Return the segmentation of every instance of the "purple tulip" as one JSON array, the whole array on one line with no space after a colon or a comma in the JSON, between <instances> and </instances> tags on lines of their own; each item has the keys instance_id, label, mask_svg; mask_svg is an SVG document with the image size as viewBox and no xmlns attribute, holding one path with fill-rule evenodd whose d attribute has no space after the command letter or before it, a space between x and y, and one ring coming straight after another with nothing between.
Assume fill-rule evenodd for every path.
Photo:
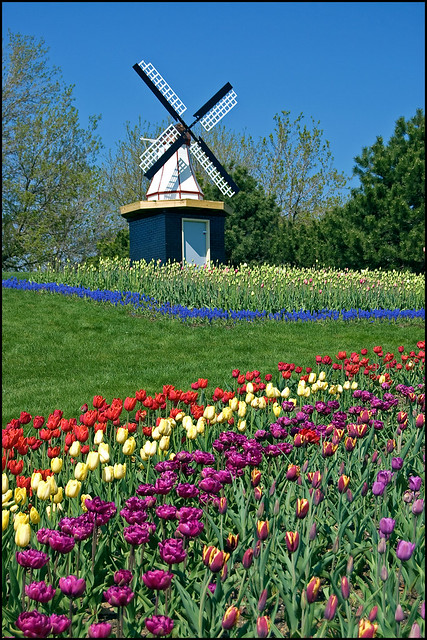
<instances>
[{"instance_id":1,"label":"purple tulip","mask_svg":"<svg viewBox=\"0 0 427 640\"><path fill-rule=\"evenodd\" d=\"M174 505L164 504L163 505L159 505L156 509L156 515L160 518L166 520L173 520L177 518L176 511L177 513L177 509Z\"/></svg>"},{"instance_id":2,"label":"purple tulip","mask_svg":"<svg viewBox=\"0 0 427 640\"><path fill-rule=\"evenodd\" d=\"M180 522L185 522L191 520L200 520L204 513L202 509L195 507L181 507L177 512L177 516Z\"/></svg>"},{"instance_id":3,"label":"purple tulip","mask_svg":"<svg viewBox=\"0 0 427 640\"><path fill-rule=\"evenodd\" d=\"M132 580L133 576L131 571L125 569L121 569L121 570L116 571L114 575L114 582L119 586L121 586L129 584Z\"/></svg>"},{"instance_id":4,"label":"purple tulip","mask_svg":"<svg viewBox=\"0 0 427 640\"><path fill-rule=\"evenodd\" d=\"M183 547L183 539L170 538L163 541L159 542L159 546L160 556L163 561L170 565L177 564L183 561L187 557L187 553Z\"/></svg>"},{"instance_id":5,"label":"purple tulip","mask_svg":"<svg viewBox=\"0 0 427 640\"><path fill-rule=\"evenodd\" d=\"M134 596L134 594L131 589L126 585L122 586L112 585L107 591L103 592L104 597L107 602L112 606L117 607L127 606Z\"/></svg>"},{"instance_id":6,"label":"purple tulip","mask_svg":"<svg viewBox=\"0 0 427 640\"><path fill-rule=\"evenodd\" d=\"M112 625L109 623L104 623L94 623L90 625L88 632L88 638L106 638L110 636L112 628Z\"/></svg>"},{"instance_id":7,"label":"purple tulip","mask_svg":"<svg viewBox=\"0 0 427 640\"><path fill-rule=\"evenodd\" d=\"M85 540L93 534L94 524L93 522L76 522L72 527L71 534L76 541L80 541Z\"/></svg>"},{"instance_id":8,"label":"purple tulip","mask_svg":"<svg viewBox=\"0 0 427 640\"><path fill-rule=\"evenodd\" d=\"M148 496L153 496L156 492L154 486L151 484L140 484L135 492L139 494L137 495Z\"/></svg>"},{"instance_id":9,"label":"purple tulip","mask_svg":"<svg viewBox=\"0 0 427 640\"><path fill-rule=\"evenodd\" d=\"M188 483L179 483L175 489L178 496L185 499L188 498L194 498L198 496L200 492L196 485Z\"/></svg>"},{"instance_id":10,"label":"purple tulip","mask_svg":"<svg viewBox=\"0 0 427 640\"><path fill-rule=\"evenodd\" d=\"M385 490L386 486L383 482L377 481L375 481L372 486L372 492L373 494L378 496L382 496Z\"/></svg>"},{"instance_id":11,"label":"purple tulip","mask_svg":"<svg viewBox=\"0 0 427 640\"><path fill-rule=\"evenodd\" d=\"M267 589L263 589L259 598L258 604L257 607L259 612L261 612L265 609L266 603L268 596L268 591Z\"/></svg>"},{"instance_id":12,"label":"purple tulip","mask_svg":"<svg viewBox=\"0 0 427 640\"><path fill-rule=\"evenodd\" d=\"M59 579L59 587L64 594L71 598L76 598L82 596L86 588L86 581L82 578L78 578L74 575L70 575L65 578L63 577Z\"/></svg>"},{"instance_id":13,"label":"purple tulip","mask_svg":"<svg viewBox=\"0 0 427 640\"><path fill-rule=\"evenodd\" d=\"M133 546L138 546L144 544L148 542L150 537L149 530L141 524L134 524L124 528L123 535L126 541Z\"/></svg>"},{"instance_id":14,"label":"purple tulip","mask_svg":"<svg viewBox=\"0 0 427 640\"><path fill-rule=\"evenodd\" d=\"M409 560L412 555L415 548L415 543L407 542L409 541L399 540L396 549L396 555L401 561L405 561Z\"/></svg>"},{"instance_id":15,"label":"purple tulip","mask_svg":"<svg viewBox=\"0 0 427 640\"><path fill-rule=\"evenodd\" d=\"M141 524L148 520L148 515L145 509L133 509L124 507L120 512L120 516L124 518L128 524L132 525L133 524Z\"/></svg>"},{"instance_id":16,"label":"purple tulip","mask_svg":"<svg viewBox=\"0 0 427 640\"><path fill-rule=\"evenodd\" d=\"M423 620L425 619L425 601L423 600L421 604L420 611L420 615Z\"/></svg>"},{"instance_id":17,"label":"purple tulip","mask_svg":"<svg viewBox=\"0 0 427 640\"><path fill-rule=\"evenodd\" d=\"M170 586L172 579L174 575L173 573L161 570L151 570L153 571L148 571L144 574L142 576L143 581L147 588L158 591L161 590L166 590Z\"/></svg>"},{"instance_id":18,"label":"purple tulip","mask_svg":"<svg viewBox=\"0 0 427 640\"><path fill-rule=\"evenodd\" d=\"M153 615L149 618L145 618L145 625L148 631L154 635L159 636L164 636L169 635L172 631L174 625L174 621L170 618L162 615L158 616Z\"/></svg>"},{"instance_id":19,"label":"purple tulip","mask_svg":"<svg viewBox=\"0 0 427 640\"><path fill-rule=\"evenodd\" d=\"M411 638L422 638L421 631L419 624L416 622L414 622L412 626L408 637Z\"/></svg>"},{"instance_id":20,"label":"purple tulip","mask_svg":"<svg viewBox=\"0 0 427 640\"><path fill-rule=\"evenodd\" d=\"M197 537L201 533L204 528L204 524L198 520L190 520L183 522L181 521L176 530L181 534L186 537Z\"/></svg>"},{"instance_id":21,"label":"purple tulip","mask_svg":"<svg viewBox=\"0 0 427 640\"><path fill-rule=\"evenodd\" d=\"M45 545L49 545L49 535L56 530L45 528L41 528L37 531L36 536L39 543Z\"/></svg>"},{"instance_id":22,"label":"purple tulip","mask_svg":"<svg viewBox=\"0 0 427 640\"><path fill-rule=\"evenodd\" d=\"M416 492L420 490L422 483L422 478L418 476L410 476L409 479L409 486L410 490Z\"/></svg>"},{"instance_id":23,"label":"purple tulip","mask_svg":"<svg viewBox=\"0 0 427 640\"><path fill-rule=\"evenodd\" d=\"M338 602L338 599L336 595L332 594L329 598L325 608L324 618L327 620L331 620L334 618Z\"/></svg>"},{"instance_id":24,"label":"purple tulip","mask_svg":"<svg viewBox=\"0 0 427 640\"><path fill-rule=\"evenodd\" d=\"M58 635L66 631L70 627L71 623L71 619L64 615L54 614L50 614L50 620L52 627L51 633L54 635Z\"/></svg>"},{"instance_id":25,"label":"purple tulip","mask_svg":"<svg viewBox=\"0 0 427 640\"><path fill-rule=\"evenodd\" d=\"M403 466L403 459L400 457L394 457L393 459L392 457L391 463L392 469L396 471L401 469Z\"/></svg>"},{"instance_id":26,"label":"purple tulip","mask_svg":"<svg viewBox=\"0 0 427 640\"><path fill-rule=\"evenodd\" d=\"M106 514L113 515L116 511L116 507L114 502L108 502L101 499L100 497L96 496L94 499L86 498L85 503L86 508L91 512L98 514Z\"/></svg>"},{"instance_id":27,"label":"purple tulip","mask_svg":"<svg viewBox=\"0 0 427 640\"><path fill-rule=\"evenodd\" d=\"M252 564L254 555L254 551L253 548L248 548L243 555L242 560L242 564L245 569L249 569Z\"/></svg>"},{"instance_id":28,"label":"purple tulip","mask_svg":"<svg viewBox=\"0 0 427 640\"><path fill-rule=\"evenodd\" d=\"M196 464L210 465L215 463L215 456L211 453L198 450L195 450L192 455L193 459Z\"/></svg>"},{"instance_id":29,"label":"purple tulip","mask_svg":"<svg viewBox=\"0 0 427 640\"><path fill-rule=\"evenodd\" d=\"M44 552L33 549L28 549L20 552L16 552L16 559L18 563L22 566L26 568L34 569L38 569L44 566L49 561L49 557Z\"/></svg>"},{"instance_id":30,"label":"purple tulip","mask_svg":"<svg viewBox=\"0 0 427 640\"><path fill-rule=\"evenodd\" d=\"M384 538L388 539L393 531L395 526L395 520L391 518L382 518L379 523L379 531L380 537L384 537Z\"/></svg>"},{"instance_id":31,"label":"purple tulip","mask_svg":"<svg viewBox=\"0 0 427 640\"><path fill-rule=\"evenodd\" d=\"M51 585L46 584L43 580L39 582L33 582L25 586L25 592L27 596L31 599L41 603L46 603L53 599L57 590Z\"/></svg>"},{"instance_id":32,"label":"purple tulip","mask_svg":"<svg viewBox=\"0 0 427 640\"><path fill-rule=\"evenodd\" d=\"M395 611L395 618L396 622L401 622L404 620L405 616L402 608L400 604L398 604Z\"/></svg>"},{"instance_id":33,"label":"purple tulip","mask_svg":"<svg viewBox=\"0 0 427 640\"><path fill-rule=\"evenodd\" d=\"M15 625L23 632L25 637L32 638L42 638L46 637L51 633L52 625L49 616L41 613L36 610L24 612L19 615Z\"/></svg>"},{"instance_id":34,"label":"purple tulip","mask_svg":"<svg viewBox=\"0 0 427 640\"><path fill-rule=\"evenodd\" d=\"M377 473L377 477L375 481L385 483L383 484L388 485L392 479L393 475L392 471L386 470L382 470Z\"/></svg>"},{"instance_id":35,"label":"purple tulip","mask_svg":"<svg viewBox=\"0 0 427 640\"><path fill-rule=\"evenodd\" d=\"M54 530L50 533L48 541L50 547L54 550L64 554L68 553L74 548L75 544L75 539L72 537L62 533L62 532Z\"/></svg>"},{"instance_id":36,"label":"purple tulip","mask_svg":"<svg viewBox=\"0 0 427 640\"><path fill-rule=\"evenodd\" d=\"M201 490L207 493L212 494L218 494L221 490L223 488L220 482L214 478L210 477L200 480L199 486Z\"/></svg>"},{"instance_id":37,"label":"purple tulip","mask_svg":"<svg viewBox=\"0 0 427 640\"><path fill-rule=\"evenodd\" d=\"M424 506L424 500L420 498L420 499L415 500L412 505L412 513L415 515L419 515L423 512Z\"/></svg>"}]
</instances>

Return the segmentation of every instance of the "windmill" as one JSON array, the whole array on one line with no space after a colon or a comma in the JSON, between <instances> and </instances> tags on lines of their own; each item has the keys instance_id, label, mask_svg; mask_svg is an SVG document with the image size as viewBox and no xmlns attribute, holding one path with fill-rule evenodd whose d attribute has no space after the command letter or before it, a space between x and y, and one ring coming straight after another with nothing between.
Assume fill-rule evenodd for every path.
<instances>
[{"instance_id":1,"label":"windmill","mask_svg":"<svg viewBox=\"0 0 427 640\"><path fill-rule=\"evenodd\" d=\"M239 191L238 187L200 136L196 136L192 129L199 121L206 131L210 131L237 103L236 94L228 82L193 114L194 121L188 126L181 116L186 111L186 107L153 65L143 60L132 67L175 120L175 124L171 124L154 140L148 139L151 143L140 157L140 166L146 177L152 181L146 195L147 200L168 200L185 198L203 200L203 194L197 181L191 162L191 155L198 161L209 177L225 196L231 197Z\"/></svg>"}]
</instances>

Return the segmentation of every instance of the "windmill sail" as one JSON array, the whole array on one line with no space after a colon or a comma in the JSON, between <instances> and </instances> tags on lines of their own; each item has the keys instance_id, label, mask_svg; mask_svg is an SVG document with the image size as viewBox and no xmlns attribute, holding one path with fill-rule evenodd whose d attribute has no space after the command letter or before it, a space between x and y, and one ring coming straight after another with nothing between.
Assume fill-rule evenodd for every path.
<instances>
[{"instance_id":1,"label":"windmill sail","mask_svg":"<svg viewBox=\"0 0 427 640\"><path fill-rule=\"evenodd\" d=\"M239 189L232 179L221 165L201 138L199 137L197 142L190 146L190 151L198 161L211 179L225 196L231 197L240 190Z\"/></svg>"},{"instance_id":2,"label":"windmill sail","mask_svg":"<svg viewBox=\"0 0 427 640\"><path fill-rule=\"evenodd\" d=\"M134 64L133 68L165 107L170 114L179 124L169 126L150 146L140 157L141 161L140 166L147 178L151 179L184 144L190 151L223 194L230 197L240 190L208 147L200 137L196 137L191 128L199 121L208 132L237 104L236 94L233 90L231 84L227 83L202 106L194 115L196 119L189 127L180 116L187 108L151 63L142 61L138 64ZM196 142L190 146L191 138ZM157 191L163 193L168 193L167 187L165 192ZM178 161L177 168L181 166Z\"/></svg>"}]
</instances>

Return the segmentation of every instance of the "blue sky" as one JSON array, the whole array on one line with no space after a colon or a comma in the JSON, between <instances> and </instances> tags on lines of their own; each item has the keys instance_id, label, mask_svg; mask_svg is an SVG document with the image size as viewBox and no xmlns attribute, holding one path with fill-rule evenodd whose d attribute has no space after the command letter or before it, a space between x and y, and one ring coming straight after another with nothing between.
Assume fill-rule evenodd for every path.
<instances>
[{"instance_id":1,"label":"blue sky","mask_svg":"<svg viewBox=\"0 0 427 640\"><path fill-rule=\"evenodd\" d=\"M3 38L11 31L44 39L49 48L50 62L61 69L65 83L75 85L74 95L82 126L86 126L90 115L102 114L98 132L106 148L113 148L124 135L124 122L136 124L139 117L156 125L166 119L166 111L132 69L133 64L143 59L153 64L187 106L186 120L229 80L237 94L238 105L221 121L228 128L250 134L255 140L273 131L275 114L287 110L293 121L302 111L309 125L312 117L319 125L330 145L337 169L350 177L356 157L364 146L371 146L380 134L387 143L399 117L412 118L417 108L424 108L425 84L425 4L420 2L27 2L2 2Z\"/></svg>"}]
</instances>

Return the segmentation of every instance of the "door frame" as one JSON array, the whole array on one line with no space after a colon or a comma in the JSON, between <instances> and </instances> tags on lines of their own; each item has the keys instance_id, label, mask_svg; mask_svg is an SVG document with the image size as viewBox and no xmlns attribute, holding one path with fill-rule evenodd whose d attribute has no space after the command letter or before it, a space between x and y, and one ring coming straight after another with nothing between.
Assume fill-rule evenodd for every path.
<instances>
[{"instance_id":1,"label":"door frame","mask_svg":"<svg viewBox=\"0 0 427 640\"><path fill-rule=\"evenodd\" d=\"M188 264L193 264L185 260L185 247L184 226L184 222L201 222L205 224L206 242L206 246L205 265L208 266L210 265L210 219L190 218L183 218L181 223L182 239L182 262L188 262Z\"/></svg>"}]
</instances>

